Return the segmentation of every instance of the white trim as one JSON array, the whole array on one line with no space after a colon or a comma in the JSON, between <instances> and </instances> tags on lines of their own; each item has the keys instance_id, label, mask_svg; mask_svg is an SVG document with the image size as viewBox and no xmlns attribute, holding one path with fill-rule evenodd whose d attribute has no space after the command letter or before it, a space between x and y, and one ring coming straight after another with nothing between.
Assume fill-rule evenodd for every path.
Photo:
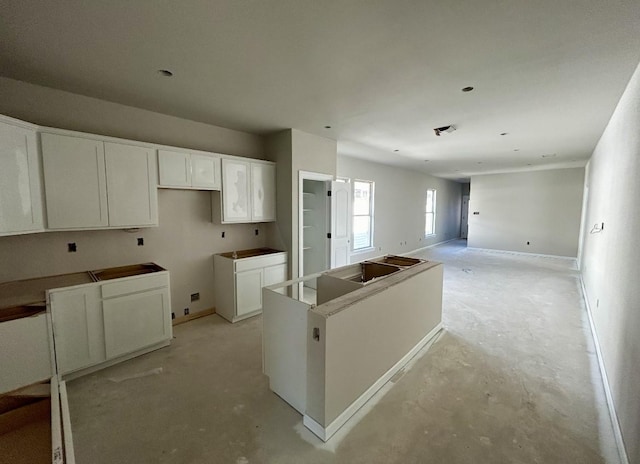
<instances>
[{"instance_id":1,"label":"white trim","mask_svg":"<svg viewBox=\"0 0 640 464\"><path fill-rule=\"evenodd\" d=\"M518 251L504 250L485 248L471 247L467 247L468 250L480 251L493 253L508 254L513 254L534 257L553 258L557 258L576 261L576 257L565 256L559 255L545 254L525 252Z\"/></svg>"},{"instance_id":2,"label":"white trim","mask_svg":"<svg viewBox=\"0 0 640 464\"><path fill-rule=\"evenodd\" d=\"M76 464L72 434L72 430L66 385L66 382L62 381L59 385L61 410L64 441L64 464Z\"/></svg>"},{"instance_id":3,"label":"white trim","mask_svg":"<svg viewBox=\"0 0 640 464\"><path fill-rule=\"evenodd\" d=\"M595 347L599 367L602 379L609 412L619 456L622 464L629 464L629 460L626 451L623 438L614 404L612 393L610 387L596 330L587 295L586 289L582 275L580 275L581 288L586 310Z\"/></svg>"},{"instance_id":4,"label":"white trim","mask_svg":"<svg viewBox=\"0 0 640 464\"><path fill-rule=\"evenodd\" d=\"M399 371L432 339L434 338L443 327L442 321L424 337L406 354L393 366L374 383L357 399L325 428L305 413L303 419L303 424L317 436L325 442L331 438L351 417L373 397L375 393L379 390Z\"/></svg>"},{"instance_id":5,"label":"white trim","mask_svg":"<svg viewBox=\"0 0 640 464\"><path fill-rule=\"evenodd\" d=\"M427 249L453 241L459 240L462 238L458 237L439 242L430 245L415 249L411 251L400 254L402 256L407 256Z\"/></svg>"},{"instance_id":6,"label":"white trim","mask_svg":"<svg viewBox=\"0 0 640 464\"><path fill-rule=\"evenodd\" d=\"M35 124L15 118L8 116L0 114L0 122L20 127L25 129L38 130L39 126Z\"/></svg>"}]
</instances>

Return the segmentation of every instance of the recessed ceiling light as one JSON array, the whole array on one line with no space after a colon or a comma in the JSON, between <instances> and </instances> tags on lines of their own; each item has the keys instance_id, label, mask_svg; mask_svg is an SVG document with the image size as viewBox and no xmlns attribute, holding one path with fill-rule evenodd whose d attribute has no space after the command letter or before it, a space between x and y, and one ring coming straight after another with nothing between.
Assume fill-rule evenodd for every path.
<instances>
[{"instance_id":1,"label":"recessed ceiling light","mask_svg":"<svg viewBox=\"0 0 640 464\"><path fill-rule=\"evenodd\" d=\"M424 161L425 163L430 161L431 160L425 159Z\"/></svg>"},{"instance_id":2,"label":"recessed ceiling light","mask_svg":"<svg viewBox=\"0 0 640 464\"><path fill-rule=\"evenodd\" d=\"M399 152L399 149L395 149L394 152Z\"/></svg>"},{"instance_id":3,"label":"recessed ceiling light","mask_svg":"<svg viewBox=\"0 0 640 464\"><path fill-rule=\"evenodd\" d=\"M548 154L542 155L542 158L552 158L557 156L556 153L551 153L553 154Z\"/></svg>"},{"instance_id":4,"label":"recessed ceiling light","mask_svg":"<svg viewBox=\"0 0 640 464\"><path fill-rule=\"evenodd\" d=\"M473 88L475 87L469 86L462 88L462 92L469 92L475 89Z\"/></svg>"},{"instance_id":5,"label":"recessed ceiling light","mask_svg":"<svg viewBox=\"0 0 640 464\"><path fill-rule=\"evenodd\" d=\"M502 136L504 136L508 134L509 133L504 132L499 134Z\"/></svg>"},{"instance_id":6,"label":"recessed ceiling light","mask_svg":"<svg viewBox=\"0 0 640 464\"><path fill-rule=\"evenodd\" d=\"M332 126L328 125L324 126L325 129L331 129Z\"/></svg>"},{"instance_id":7,"label":"recessed ceiling light","mask_svg":"<svg viewBox=\"0 0 640 464\"><path fill-rule=\"evenodd\" d=\"M520 151L520 149L514 149L514 152Z\"/></svg>"},{"instance_id":8,"label":"recessed ceiling light","mask_svg":"<svg viewBox=\"0 0 640 464\"><path fill-rule=\"evenodd\" d=\"M478 165L479 163L479 165L483 163L481 162L477 162Z\"/></svg>"},{"instance_id":9,"label":"recessed ceiling light","mask_svg":"<svg viewBox=\"0 0 640 464\"><path fill-rule=\"evenodd\" d=\"M532 164L528 163L527 166L532 166Z\"/></svg>"},{"instance_id":10,"label":"recessed ceiling light","mask_svg":"<svg viewBox=\"0 0 640 464\"><path fill-rule=\"evenodd\" d=\"M173 76L173 72L169 70L165 69L161 69L156 72L162 76L167 77L171 77Z\"/></svg>"}]
</instances>

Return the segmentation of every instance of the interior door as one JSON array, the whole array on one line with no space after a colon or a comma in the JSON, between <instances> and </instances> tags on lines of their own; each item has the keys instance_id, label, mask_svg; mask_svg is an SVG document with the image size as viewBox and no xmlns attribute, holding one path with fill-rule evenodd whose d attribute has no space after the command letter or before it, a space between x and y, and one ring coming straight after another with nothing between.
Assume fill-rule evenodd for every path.
<instances>
[{"instance_id":1,"label":"interior door","mask_svg":"<svg viewBox=\"0 0 640 464\"><path fill-rule=\"evenodd\" d=\"M461 232L460 237L466 239L468 235L468 220L469 200L469 196L465 194L462 198L461 226Z\"/></svg>"},{"instance_id":2,"label":"interior door","mask_svg":"<svg viewBox=\"0 0 640 464\"><path fill-rule=\"evenodd\" d=\"M351 184L346 182L341 182L331 181L331 238L330 242L331 256L331 269L349 264L351 211Z\"/></svg>"}]
</instances>

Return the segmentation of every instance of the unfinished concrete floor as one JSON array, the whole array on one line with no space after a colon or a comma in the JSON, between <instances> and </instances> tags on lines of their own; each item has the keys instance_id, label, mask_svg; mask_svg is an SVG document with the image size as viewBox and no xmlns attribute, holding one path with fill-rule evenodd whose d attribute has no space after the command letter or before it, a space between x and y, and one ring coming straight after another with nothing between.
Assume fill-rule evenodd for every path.
<instances>
[{"instance_id":1,"label":"unfinished concrete floor","mask_svg":"<svg viewBox=\"0 0 640 464\"><path fill-rule=\"evenodd\" d=\"M215 315L175 327L172 346L68 383L77 462L81 464L118 463L405 463L616 463L617 456L580 292L578 275L572 260L465 249L463 240L444 244L416 255L445 262L444 313L445 330L430 349L412 360L412 367L389 383L373 405L365 406L353 422L324 444L301 425L301 416L268 389L268 380L261 373L261 317L231 325Z\"/></svg>"}]
</instances>

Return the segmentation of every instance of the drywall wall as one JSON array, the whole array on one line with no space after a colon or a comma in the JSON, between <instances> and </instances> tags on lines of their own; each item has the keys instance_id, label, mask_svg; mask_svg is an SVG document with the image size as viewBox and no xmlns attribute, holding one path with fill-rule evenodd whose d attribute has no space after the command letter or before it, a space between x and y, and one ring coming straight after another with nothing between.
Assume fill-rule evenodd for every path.
<instances>
[{"instance_id":1,"label":"drywall wall","mask_svg":"<svg viewBox=\"0 0 640 464\"><path fill-rule=\"evenodd\" d=\"M140 109L2 77L0 77L0 113L40 125L155 143L255 158L263 158L263 138L256 135L215 126Z\"/></svg>"},{"instance_id":2,"label":"drywall wall","mask_svg":"<svg viewBox=\"0 0 640 464\"><path fill-rule=\"evenodd\" d=\"M116 230L74 232L52 232L0 238L0 282L47 275L86 270L150 261L154 261L167 268L171 274L172 308L178 317L187 306L191 313L213 308L213 253L266 245L273 234L274 224L260 224L216 225L211 222L211 196L209 192L159 189L159 227L146 229L133 233ZM0 78L0 113L44 125L88 132L242 156L263 157L263 139L258 136L177 118L4 78ZM68 242L76 242L79 250L75 253L67 253ZM200 292L200 300L192 303L189 295ZM136 237L144 237L144 246L137 247ZM254 231L257 227L261 233L256 237ZM227 232L222 240L221 231Z\"/></svg>"},{"instance_id":3,"label":"drywall wall","mask_svg":"<svg viewBox=\"0 0 640 464\"><path fill-rule=\"evenodd\" d=\"M471 190L469 212L468 246L473 247L575 257L577 253L581 214L584 173L584 168L573 168L530 172L472 176L471 181Z\"/></svg>"},{"instance_id":4,"label":"drywall wall","mask_svg":"<svg viewBox=\"0 0 640 464\"><path fill-rule=\"evenodd\" d=\"M374 250L368 252L351 254L350 261L355 262L388 253L404 253L430 245L459 237L461 208L461 184L454 181L437 178L426 174L345 156L338 156L338 176L358 180L374 181ZM436 189L436 232L435 236L424 237L426 189Z\"/></svg>"},{"instance_id":5,"label":"drywall wall","mask_svg":"<svg viewBox=\"0 0 640 464\"><path fill-rule=\"evenodd\" d=\"M640 463L640 382L640 287L638 283L638 271L640 264L640 248L638 244L638 232L640 228L640 209L637 204L640 197L640 98L640 66L636 71L622 97L590 160L585 184L586 210L582 233L581 271L612 397L630 464Z\"/></svg>"},{"instance_id":6,"label":"drywall wall","mask_svg":"<svg viewBox=\"0 0 640 464\"><path fill-rule=\"evenodd\" d=\"M337 142L334 140L310 134L294 129L290 129L267 136L265 145L268 159L276 162L277 168L277 230L268 237L269 243L279 244L289 252L289 274L291 278L298 277L299 258L298 245L299 233L298 229L299 203L299 171L306 171L336 176Z\"/></svg>"}]
</instances>

